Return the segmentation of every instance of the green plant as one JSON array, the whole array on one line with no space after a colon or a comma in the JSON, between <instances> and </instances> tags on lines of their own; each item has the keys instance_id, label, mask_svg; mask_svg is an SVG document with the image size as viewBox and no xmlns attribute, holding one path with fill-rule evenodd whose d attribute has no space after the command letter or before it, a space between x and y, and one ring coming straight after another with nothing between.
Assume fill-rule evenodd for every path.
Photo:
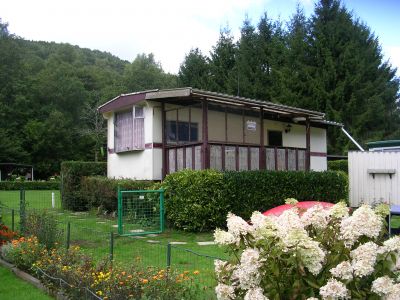
<instances>
[{"instance_id":1,"label":"green plant","mask_svg":"<svg viewBox=\"0 0 400 300\"><path fill-rule=\"evenodd\" d=\"M396 284L399 273L398 268L400 249L400 240L398 236L385 240L386 233L384 217L389 212L388 207L381 206L374 209L366 205L359 208L350 215L345 203L339 203L328 209L324 209L322 205L317 205L304 212L294 207L285 211L279 216L267 217L258 212L254 212L251 217L251 224L233 214L228 215L227 222L228 231L217 229L215 233L215 240L217 244L224 246L232 253L232 260L228 262L215 261L215 269L219 283L216 289L218 299L268 299L305 299L309 297L327 300L336 299L400 299L400 284Z\"/></svg>"},{"instance_id":2,"label":"green plant","mask_svg":"<svg viewBox=\"0 0 400 300\"><path fill-rule=\"evenodd\" d=\"M81 192L81 183L83 176L106 175L107 165L105 162L89 162L71 161L61 162L62 192L62 205L64 209L68 209L76 211L80 211L89 209L88 204L86 203L84 195Z\"/></svg>"},{"instance_id":3,"label":"green plant","mask_svg":"<svg viewBox=\"0 0 400 300\"><path fill-rule=\"evenodd\" d=\"M19 190L23 189L26 190L59 190L60 186L60 182L56 181L1 181L0 184L0 190Z\"/></svg>"},{"instance_id":4,"label":"green plant","mask_svg":"<svg viewBox=\"0 0 400 300\"><path fill-rule=\"evenodd\" d=\"M45 255L46 251L45 247L41 244L39 242L37 238L32 236L26 238L22 237L18 239L15 239L1 247L1 256L6 260L14 264L19 268L23 270L29 271L34 263L41 257Z\"/></svg>"},{"instance_id":5,"label":"green plant","mask_svg":"<svg viewBox=\"0 0 400 300\"><path fill-rule=\"evenodd\" d=\"M95 208L100 207L108 212L112 212L117 210L118 199L117 194L118 187L122 190L141 190L148 189L153 186L154 182L152 181L140 181L125 179L112 179L102 176L88 176L82 178L81 185L81 196L87 207L91 208Z\"/></svg>"},{"instance_id":6,"label":"green plant","mask_svg":"<svg viewBox=\"0 0 400 300\"><path fill-rule=\"evenodd\" d=\"M25 223L26 225L25 231L24 233L29 236L36 236L39 242L44 245L48 249L55 247L58 242L60 242L63 233L61 229L59 229L57 220L54 215L50 214L45 210L43 211L31 211L27 214Z\"/></svg>"},{"instance_id":7,"label":"green plant","mask_svg":"<svg viewBox=\"0 0 400 300\"><path fill-rule=\"evenodd\" d=\"M223 227L227 213L232 212L248 220L254 210L264 211L284 203L284 199L293 197L302 200L321 200L335 203L348 197L348 180L347 175L341 172L305 172L287 171L283 172L267 171L220 172L213 170L205 170L199 171L185 170L167 176L161 186L166 192L166 217L169 224L179 229L191 231L209 231L217 227Z\"/></svg>"},{"instance_id":8,"label":"green plant","mask_svg":"<svg viewBox=\"0 0 400 300\"><path fill-rule=\"evenodd\" d=\"M335 171L342 171L348 174L348 160L336 160L334 161L328 161L328 170Z\"/></svg>"}]
</instances>

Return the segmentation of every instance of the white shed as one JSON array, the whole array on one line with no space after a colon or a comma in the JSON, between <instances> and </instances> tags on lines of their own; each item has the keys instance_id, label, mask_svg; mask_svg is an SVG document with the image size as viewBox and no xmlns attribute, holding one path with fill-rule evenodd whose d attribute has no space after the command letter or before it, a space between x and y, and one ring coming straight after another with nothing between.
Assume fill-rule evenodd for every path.
<instances>
[{"instance_id":1,"label":"white shed","mask_svg":"<svg viewBox=\"0 0 400 300\"><path fill-rule=\"evenodd\" d=\"M349 171L350 206L357 207L364 203L369 204L386 203L400 205L400 152L370 152L352 151L348 153Z\"/></svg>"}]
</instances>

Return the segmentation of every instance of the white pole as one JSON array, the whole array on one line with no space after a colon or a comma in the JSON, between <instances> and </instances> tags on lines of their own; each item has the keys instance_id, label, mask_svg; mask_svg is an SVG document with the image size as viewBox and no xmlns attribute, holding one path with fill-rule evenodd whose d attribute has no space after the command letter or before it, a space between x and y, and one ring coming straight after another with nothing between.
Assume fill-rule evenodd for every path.
<instances>
[{"instance_id":1,"label":"white pole","mask_svg":"<svg viewBox=\"0 0 400 300\"><path fill-rule=\"evenodd\" d=\"M363 152L365 151L355 140L344 128L342 125L341 129L350 140Z\"/></svg>"},{"instance_id":2,"label":"white pole","mask_svg":"<svg viewBox=\"0 0 400 300\"><path fill-rule=\"evenodd\" d=\"M51 195L52 199L51 198L52 202L52 207L54 210L55 206L55 194L53 191Z\"/></svg>"}]
</instances>

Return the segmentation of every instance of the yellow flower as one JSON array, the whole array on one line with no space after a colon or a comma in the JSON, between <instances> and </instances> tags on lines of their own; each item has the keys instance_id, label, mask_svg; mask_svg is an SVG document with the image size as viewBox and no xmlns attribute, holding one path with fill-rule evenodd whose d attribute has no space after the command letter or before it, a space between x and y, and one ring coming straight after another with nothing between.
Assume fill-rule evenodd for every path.
<instances>
[{"instance_id":1,"label":"yellow flower","mask_svg":"<svg viewBox=\"0 0 400 300\"><path fill-rule=\"evenodd\" d=\"M197 270L196 270L192 273L195 275L197 275L201 272Z\"/></svg>"},{"instance_id":2,"label":"yellow flower","mask_svg":"<svg viewBox=\"0 0 400 300\"><path fill-rule=\"evenodd\" d=\"M103 292L100 290L95 293L98 294L100 296L102 296Z\"/></svg>"}]
</instances>

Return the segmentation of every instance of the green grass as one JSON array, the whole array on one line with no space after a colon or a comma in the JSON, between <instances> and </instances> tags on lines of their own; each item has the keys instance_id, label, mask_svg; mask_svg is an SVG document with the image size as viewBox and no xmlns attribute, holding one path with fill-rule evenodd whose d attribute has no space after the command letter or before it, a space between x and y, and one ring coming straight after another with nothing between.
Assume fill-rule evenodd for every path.
<instances>
[{"instance_id":1,"label":"green grass","mask_svg":"<svg viewBox=\"0 0 400 300\"><path fill-rule=\"evenodd\" d=\"M48 300L53 299L42 291L22 280L15 275L9 270L0 266L0 299L5 300L24 300L28 299L33 300Z\"/></svg>"}]
</instances>

